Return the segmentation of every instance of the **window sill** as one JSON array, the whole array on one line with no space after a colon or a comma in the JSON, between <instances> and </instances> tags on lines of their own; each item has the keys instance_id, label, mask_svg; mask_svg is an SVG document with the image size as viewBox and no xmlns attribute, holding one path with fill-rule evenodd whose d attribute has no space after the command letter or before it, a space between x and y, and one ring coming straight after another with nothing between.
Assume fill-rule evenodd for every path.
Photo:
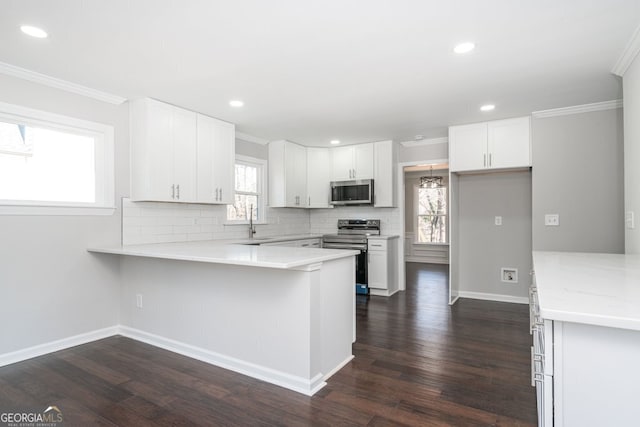
<instances>
[{"instance_id":1,"label":"window sill","mask_svg":"<svg viewBox=\"0 0 640 427\"><path fill-rule=\"evenodd\" d=\"M113 215L116 207L79 206L47 206L25 205L16 205L0 204L0 215L43 216L108 216Z\"/></svg>"}]
</instances>

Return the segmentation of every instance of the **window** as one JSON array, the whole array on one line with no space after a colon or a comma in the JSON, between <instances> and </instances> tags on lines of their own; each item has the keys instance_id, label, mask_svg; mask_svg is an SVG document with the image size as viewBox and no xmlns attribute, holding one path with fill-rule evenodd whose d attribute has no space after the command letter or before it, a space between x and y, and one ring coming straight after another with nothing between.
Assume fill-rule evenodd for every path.
<instances>
[{"instance_id":1,"label":"window","mask_svg":"<svg viewBox=\"0 0 640 427\"><path fill-rule=\"evenodd\" d=\"M416 186L415 200L417 201L417 215L416 234L418 243L447 243L447 191L446 187L427 188Z\"/></svg>"},{"instance_id":2,"label":"window","mask_svg":"<svg viewBox=\"0 0 640 427\"><path fill-rule=\"evenodd\" d=\"M231 222L242 223L248 222L250 213L252 214L254 222L262 222L265 220L264 209L264 194L263 187L266 164L264 160L241 156L237 156L235 166L235 201L233 205L227 205L227 221Z\"/></svg>"},{"instance_id":3,"label":"window","mask_svg":"<svg viewBox=\"0 0 640 427\"><path fill-rule=\"evenodd\" d=\"M8 104L0 103L0 214L112 214L114 207L113 148L113 127Z\"/></svg>"}]
</instances>

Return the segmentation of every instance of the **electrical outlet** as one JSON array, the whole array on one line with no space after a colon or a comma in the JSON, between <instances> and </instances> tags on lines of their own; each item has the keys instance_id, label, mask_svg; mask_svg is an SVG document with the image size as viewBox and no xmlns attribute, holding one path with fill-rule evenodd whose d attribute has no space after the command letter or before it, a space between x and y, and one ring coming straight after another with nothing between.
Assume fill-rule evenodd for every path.
<instances>
[{"instance_id":1,"label":"electrical outlet","mask_svg":"<svg viewBox=\"0 0 640 427\"><path fill-rule=\"evenodd\" d=\"M518 270L515 268L503 268L505 267L501 268L501 281L504 282L513 283L517 283L518 281Z\"/></svg>"},{"instance_id":2,"label":"electrical outlet","mask_svg":"<svg viewBox=\"0 0 640 427\"><path fill-rule=\"evenodd\" d=\"M625 215L625 221L627 230L628 229L633 229L635 228L635 224L634 211L627 211Z\"/></svg>"},{"instance_id":3,"label":"electrical outlet","mask_svg":"<svg viewBox=\"0 0 640 427\"><path fill-rule=\"evenodd\" d=\"M559 226L559 215L557 214L546 214L545 217L545 226Z\"/></svg>"},{"instance_id":4,"label":"electrical outlet","mask_svg":"<svg viewBox=\"0 0 640 427\"><path fill-rule=\"evenodd\" d=\"M502 216L495 216L495 217L494 221L496 226L501 226L502 224Z\"/></svg>"},{"instance_id":5,"label":"electrical outlet","mask_svg":"<svg viewBox=\"0 0 640 427\"><path fill-rule=\"evenodd\" d=\"M142 294L136 294L136 307L141 309L143 306Z\"/></svg>"}]
</instances>

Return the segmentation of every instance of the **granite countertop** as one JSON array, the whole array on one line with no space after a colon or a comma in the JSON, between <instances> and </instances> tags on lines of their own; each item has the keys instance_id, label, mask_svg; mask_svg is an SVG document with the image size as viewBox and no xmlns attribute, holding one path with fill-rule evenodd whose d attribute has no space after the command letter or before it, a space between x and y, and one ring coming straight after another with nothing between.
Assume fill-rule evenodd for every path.
<instances>
[{"instance_id":1,"label":"granite countertop","mask_svg":"<svg viewBox=\"0 0 640 427\"><path fill-rule=\"evenodd\" d=\"M626 329L640 330L640 255L533 251L533 259L541 317L545 319L571 322Z\"/></svg>"},{"instance_id":2,"label":"granite countertop","mask_svg":"<svg viewBox=\"0 0 640 427\"><path fill-rule=\"evenodd\" d=\"M215 241L206 241L170 243L106 247L88 247L89 252L145 257L235 265L284 269L291 269L331 260L349 257L360 254L355 250L344 250L307 248L303 250L294 247L264 246L243 243L243 240L227 241ZM258 242L276 241L253 239Z\"/></svg>"}]
</instances>

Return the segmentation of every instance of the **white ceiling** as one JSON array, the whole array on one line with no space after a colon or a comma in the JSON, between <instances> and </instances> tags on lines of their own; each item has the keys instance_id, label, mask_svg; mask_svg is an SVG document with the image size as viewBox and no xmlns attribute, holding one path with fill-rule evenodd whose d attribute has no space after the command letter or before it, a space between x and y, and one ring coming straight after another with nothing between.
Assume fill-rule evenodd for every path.
<instances>
[{"instance_id":1,"label":"white ceiling","mask_svg":"<svg viewBox=\"0 0 640 427\"><path fill-rule=\"evenodd\" d=\"M236 123L238 131L269 140L286 139L307 145L327 145L332 138L351 143L388 139L409 140L419 133L428 138L446 135L447 125L529 114L533 111L622 98L621 83L610 71L640 22L640 0L468 0L464 1L426 0L256 0L252 1L174 0L3 0L0 15L0 61L128 98L148 96ZM24 23L43 27L51 37L43 40L28 38L17 29ZM478 45L473 53L461 57L451 52L454 44L470 39ZM232 109L227 102L234 97L245 101L243 109ZM492 113L481 113L478 106L489 102L497 105Z\"/></svg>"}]
</instances>

